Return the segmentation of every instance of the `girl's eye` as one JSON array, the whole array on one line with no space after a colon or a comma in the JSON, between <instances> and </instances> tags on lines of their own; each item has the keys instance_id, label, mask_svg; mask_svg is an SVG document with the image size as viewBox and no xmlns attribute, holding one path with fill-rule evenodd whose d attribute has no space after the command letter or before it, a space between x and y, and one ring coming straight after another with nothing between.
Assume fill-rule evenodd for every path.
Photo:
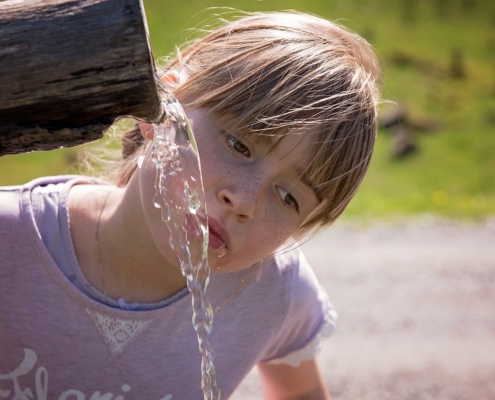
<instances>
[{"instance_id":1,"label":"girl's eye","mask_svg":"<svg viewBox=\"0 0 495 400\"><path fill-rule=\"evenodd\" d=\"M250 156L250 152L248 148L243 143L233 136L231 135L227 135L227 139L230 146L234 151L241 154L249 157Z\"/></svg>"},{"instance_id":2,"label":"girl's eye","mask_svg":"<svg viewBox=\"0 0 495 400\"><path fill-rule=\"evenodd\" d=\"M294 208L298 213L299 211L299 206L295 198L288 192L282 188L277 186L277 190L281 197L284 203L287 207Z\"/></svg>"}]
</instances>

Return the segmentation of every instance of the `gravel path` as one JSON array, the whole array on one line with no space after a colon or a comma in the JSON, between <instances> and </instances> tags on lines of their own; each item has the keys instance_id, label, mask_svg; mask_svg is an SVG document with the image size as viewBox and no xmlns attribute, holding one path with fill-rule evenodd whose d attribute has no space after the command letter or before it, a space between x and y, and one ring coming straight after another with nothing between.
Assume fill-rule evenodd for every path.
<instances>
[{"instance_id":1,"label":"gravel path","mask_svg":"<svg viewBox=\"0 0 495 400\"><path fill-rule=\"evenodd\" d=\"M391 224L377 223L365 228L339 224L304 245L304 251L339 314L338 327L335 336L324 343L319 361L333 400L361 399L366 400L495 400L495 217L481 224L471 224L431 219L424 219ZM253 369L231 400L251 400L262 398L257 372Z\"/></svg>"}]
</instances>

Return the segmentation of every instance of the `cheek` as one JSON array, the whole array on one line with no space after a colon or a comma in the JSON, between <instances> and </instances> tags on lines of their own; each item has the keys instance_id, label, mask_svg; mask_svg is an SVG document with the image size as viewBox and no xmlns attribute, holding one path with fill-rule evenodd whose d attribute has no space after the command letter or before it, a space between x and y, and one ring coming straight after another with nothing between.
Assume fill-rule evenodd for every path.
<instances>
[{"instance_id":1,"label":"cheek","mask_svg":"<svg viewBox=\"0 0 495 400\"><path fill-rule=\"evenodd\" d=\"M294 235L296 228L283 213L271 210L266 210L263 216L260 216L260 222L257 227L257 232L253 232L251 236L254 243L253 248L262 249L268 254L272 253L275 251Z\"/></svg>"},{"instance_id":2,"label":"cheek","mask_svg":"<svg viewBox=\"0 0 495 400\"><path fill-rule=\"evenodd\" d=\"M206 190L216 184L217 185L221 182L225 181L226 178L233 174L233 171L227 167L223 161L222 156L215 146L207 145L202 147L203 151L199 148L200 161L201 165L201 172L205 190Z\"/></svg>"},{"instance_id":3,"label":"cheek","mask_svg":"<svg viewBox=\"0 0 495 400\"><path fill-rule=\"evenodd\" d=\"M154 186L155 182L156 169L152 161L149 151L145 158L141 167L136 170L139 175L140 189L142 200L143 205L146 209L146 207L153 204L152 200L155 194L155 190Z\"/></svg>"}]
</instances>

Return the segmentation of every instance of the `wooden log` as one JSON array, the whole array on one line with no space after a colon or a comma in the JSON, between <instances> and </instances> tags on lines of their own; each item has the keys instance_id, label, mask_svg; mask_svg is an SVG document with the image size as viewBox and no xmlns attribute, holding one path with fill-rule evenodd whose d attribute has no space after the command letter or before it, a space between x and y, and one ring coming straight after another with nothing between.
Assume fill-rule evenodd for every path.
<instances>
[{"instance_id":1,"label":"wooden log","mask_svg":"<svg viewBox=\"0 0 495 400\"><path fill-rule=\"evenodd\" d=\"M147 121L155 121L160 117L161 109L155 79L156 72L151 51L142 0L9 0L0 3L0 155L20 153L35 150L43 150L77 145L100 138L117 117L131 115Z\"/></svg>"}]
</instances>

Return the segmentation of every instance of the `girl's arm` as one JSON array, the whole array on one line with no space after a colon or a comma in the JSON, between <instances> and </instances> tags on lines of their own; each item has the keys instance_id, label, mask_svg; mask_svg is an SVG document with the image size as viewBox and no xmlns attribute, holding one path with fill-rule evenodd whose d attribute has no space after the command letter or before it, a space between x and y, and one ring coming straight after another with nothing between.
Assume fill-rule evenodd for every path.
<instances>
[{"instance_id":1,"label":"girl's arm","mask_svg":"<svg viewBox=\"0 0 495 400\"><path fill-rule=\"evenodd\" d=\"M293 367L287 364L258 364L259 371L262 379L265 398L271 400L330 400L330 396L327 390L319 369L318 365L315 359L302 362L298 367Z\"/></svg>"}]
</instances>

